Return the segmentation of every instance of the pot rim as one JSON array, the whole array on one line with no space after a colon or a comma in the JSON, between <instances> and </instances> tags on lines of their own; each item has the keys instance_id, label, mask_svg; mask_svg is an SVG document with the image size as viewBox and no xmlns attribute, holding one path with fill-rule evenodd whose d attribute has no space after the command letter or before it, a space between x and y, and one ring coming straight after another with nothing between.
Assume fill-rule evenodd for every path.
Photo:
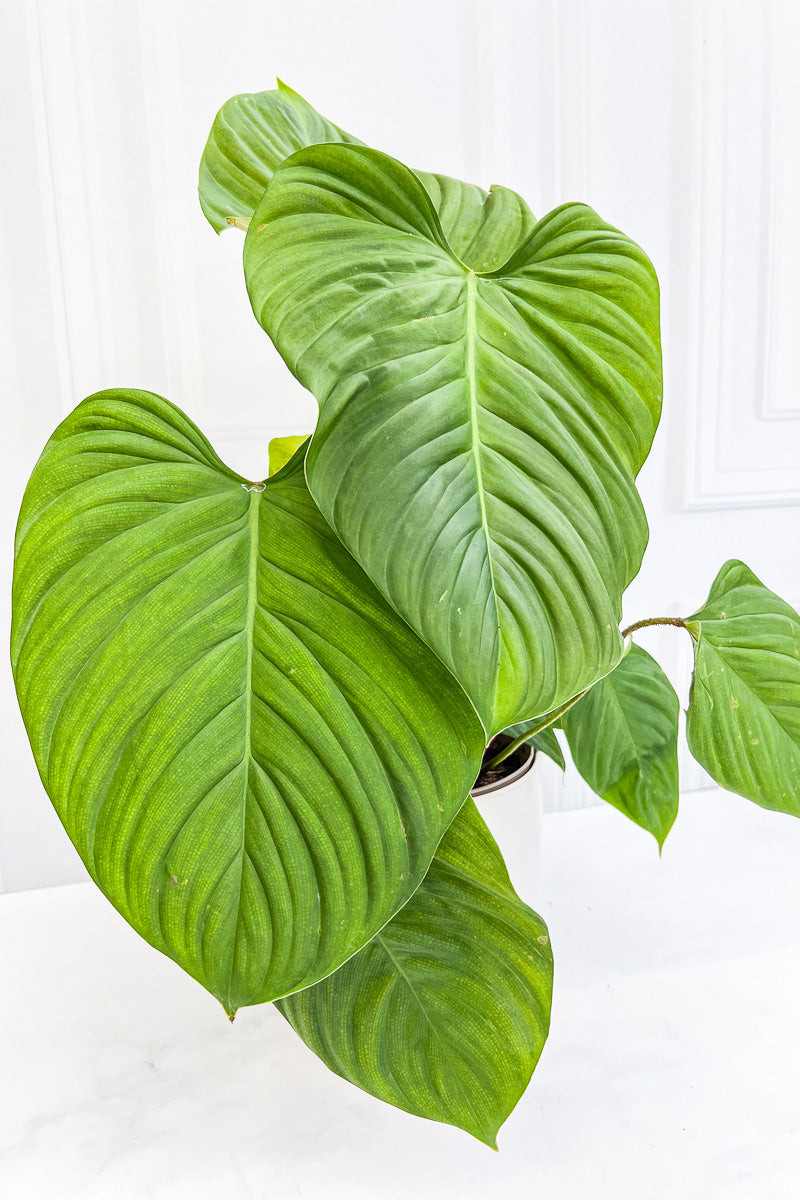
<instances>
[{"instance_id":1,"label":"pot rim","mask_svg":"<svg viewBox=\"0 0 800 1200\"><path fill-rule=\"evenodd\" d=\"M503 778L487 784L471 788L471 797L479 797L504 788L517 781L527 774L534 764L537 752L535 747L528 743L525 748L529 752L524 762L512 772Z\"/></svg>"}]
</instances>

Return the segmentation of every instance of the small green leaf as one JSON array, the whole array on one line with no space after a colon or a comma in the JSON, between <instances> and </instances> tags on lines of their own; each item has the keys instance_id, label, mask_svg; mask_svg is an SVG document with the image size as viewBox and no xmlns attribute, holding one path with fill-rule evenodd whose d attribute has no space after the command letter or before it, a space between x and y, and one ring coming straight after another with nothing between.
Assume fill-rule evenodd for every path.
<instances>
[{"instance_id":1,"label":"small green leaf","mask_svg":"<svg viewBox=\"0 0 800 1200\"><path fill-rule=\"evenodd\" d=\"M718 783L764 807L800 816L800 616L786 603L766 588L743 563L730 559L720 570L705 605L686 622L695 640L695 670L687 717L687 737L691 753Z\"/></svg>"},{"instance_id":2,"label":"small green leaf","mask_svg":"<svg viewBox=\"0 0 800 1200\"><path fill-rule=\"evenodd\" d=\"M291 460L298 449L309 440L309 435L293 436L295 435L271 439L268 445L269 477L273 477Z\"/></svg>"},{"instance_id":3,"label":"small green leaf","mask_svg":"<svg viewBox=\"0 0 800 1200\"><path fill-rule=\"evenodd\" d=\"M19 521L14 575L12 657L20 705L44 786L91 875L130 924L219 998L227 1010L276 998L322 978L364 945L414 892L478 771L484 743L479 721L453 678L386 603L331 531L307 491L301 450L275 478L252 485L225 467L197 428L169 402L145 392L104 392L83 402L52 436L30 478Z\"/></svg>"},{"instance_id":4,"label":"small green leaf","mask_svg":"<svg viewBox=\"0 0 800 1200\"><path fill-rule=\"evenodd\" d=\"M278 80L278 89L252 94L240 94L229 99L216 115L202 156L199 173L199 195L201 207L210 224L218 233L235 223L247 224L275 169L288 156L308 145L333 141L359 142L325 118L288 86Z\"/></svg>"},{"instance_id":5,"label":"small green leaf","mask_svg":"<svg viewBox=\"0 0 800 1200\"><path fill-rule=\"evenodd\" d=\"M653 266L637 246L583 205L564 205L530 228L514 198L492 202L500 226L489 236L492 270L475 271L453 250L431 197L416 174L395 160L362 146L326 144L303 149L278 167L256 210L245 240L245 273L254 312L293 372L317 397L321 415L305 463L309 488L332 526L384 595L451 669L476 705L488 734L556 708L612 670L623 650L618 628L622 592L640 566L648 531L634 479L649 450L660 412L658 292ZM495 258L524 236L504 265Z\"/></svg>"},{"instance_id":6,"label":"small green leaf","mask_svg":"<svg viewBox=\"0 0 800 1200\"><path fill-rule=\"evenodd\" d=\"M278 1007L307 1044L334 1072L371 1094L406 1111L464 1129L494 1149L497 1132L524 1092L548 1034L552 986L553 962L546 925L514 893L498 849L471 800L466 803L444 837L427 877L409 902L361 952L323 982L279 1002Z\"/></svg>"},{"instance_id":7,"label":"small green leaf","mask_svg":"<svg viewBox=\"0 0 800 1200\"><path fill-rule=\"evenodd\" d=\"M528 739L528 743L534 746L536 750L548 756L564 771L566 765L563 752L557 738L554 728L550 727L534 734ZM503 732L513 739L520 737L530 728L534 727L539 723L540 717L530 721L522 722L507 728Z\"/></svg>"},{"instance_id":8,"label":"small green leaf","mask_svg":"<svg viewBox=\"0 0 800 1200\"><path fill-rule=\"evenodd\" d=\"M589 785L596 793L654 836L661 847L676 817L678 808L678 773L677 746L679 702L673 687L655 660L637 645L632 644L627 654L610 674L600 681L563 716L563 725L575 766Z\"/></svg>"}]
</instances>

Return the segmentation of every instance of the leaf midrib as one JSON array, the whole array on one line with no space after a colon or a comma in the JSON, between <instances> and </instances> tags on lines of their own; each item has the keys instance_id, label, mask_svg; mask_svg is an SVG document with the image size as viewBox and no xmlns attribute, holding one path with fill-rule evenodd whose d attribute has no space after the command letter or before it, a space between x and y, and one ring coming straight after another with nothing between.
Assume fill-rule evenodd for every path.
<instances>
[{"instance_id":1,"label":"leaf midrib","mask_svg":"<svg viewBox=\"0 0 800 1200\"><path fill-rule=\"evenodd\" d=\"M432 1019L424 1002L409 976L391 950L385 938L379 933L375 939L408 989L425 1022L431 1030L435 1039L443 1045L449 1053L450 1047L448 1040L440 1028ZM457 1069L453 1065L449 1073L462 1097L465 1106L477 1120L477 1125L482 1125L481 1116L477 1111L468 1090Z\"/></svg>"},{"instance_id":2,"label":"leaf midrib","mask_svg":"<svg viewBox=\"0 0 800 1200\"><path fill-rule=\"evenodd\" d=\"M237 894L235 904L236 917L226 996L226 1010L231 1017L235 1011L232 1004L231 987L236 961L241 924L240 920L244 867L246 856L246 827L251 765L254 637L255 620L258 603L259 522L261 493L252 489L249 498L248 521L248 552L249 564L247 588L247 602L243 633L246 639L246 651L244 677L245 708L244 717L244 738L242 761L245 765L243 775L241 805L241 841L238 853L239 862Z\"/></svg>"},{"instance_id":3,"label":"leaf midrib","mask_svg":"<svg viewBox=\"0 0 800 1200\"><path fill-rule=\"evenodd\" d=\"M480 507L481 523L485 538L487 559L498 640L497 649L498 659L492 701L492 711L496 709L496 697L499 675L500 641L500 616L492 553L492 544L486 507L481 451L482 447L478 413L479 406L477 394L477 373L475 357L476 344L479 336L477 328L477 274L469 269L466 284L466 372L468 383L468 392L473 459L475 464L476 484Z\"/></svg>"}]
</instances>

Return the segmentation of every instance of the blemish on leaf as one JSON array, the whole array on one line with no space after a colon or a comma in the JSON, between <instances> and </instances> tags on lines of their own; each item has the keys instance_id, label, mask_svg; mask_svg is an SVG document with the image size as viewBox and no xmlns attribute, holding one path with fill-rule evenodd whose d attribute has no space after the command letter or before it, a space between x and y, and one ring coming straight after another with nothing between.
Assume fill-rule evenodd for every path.
<instances>
[{"instance_id":1,"label":"blemish on leaf","mask_svg":"<svg viewBox=\"0 0 800 1200\"><path fill-rule=\"evenodd\" d=\"M537 941L543 945L549 945L549 936L545 934L537 936Z\"/></svg>"}]
</instances>

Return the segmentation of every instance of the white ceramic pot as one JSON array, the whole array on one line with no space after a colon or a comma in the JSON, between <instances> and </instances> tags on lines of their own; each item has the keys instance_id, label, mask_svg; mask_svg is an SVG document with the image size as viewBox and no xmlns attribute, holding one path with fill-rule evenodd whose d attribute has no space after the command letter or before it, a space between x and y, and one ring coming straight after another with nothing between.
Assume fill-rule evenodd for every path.
<instances>
[{"instance_id":1,"label":"white ceramic pot","mask_svg":"<svg viewBox=\"0 0 800 1200\"><path fill-rule=\"evenodd\" d=\"M502 852L512 884L522 899L533 906L540 897L542 808L542 797L540 775L535 765L536 753L530 746L530 754L524 763L504 780L474 789L472 795L481 814Z\"/></svg>"}]
</instances>

